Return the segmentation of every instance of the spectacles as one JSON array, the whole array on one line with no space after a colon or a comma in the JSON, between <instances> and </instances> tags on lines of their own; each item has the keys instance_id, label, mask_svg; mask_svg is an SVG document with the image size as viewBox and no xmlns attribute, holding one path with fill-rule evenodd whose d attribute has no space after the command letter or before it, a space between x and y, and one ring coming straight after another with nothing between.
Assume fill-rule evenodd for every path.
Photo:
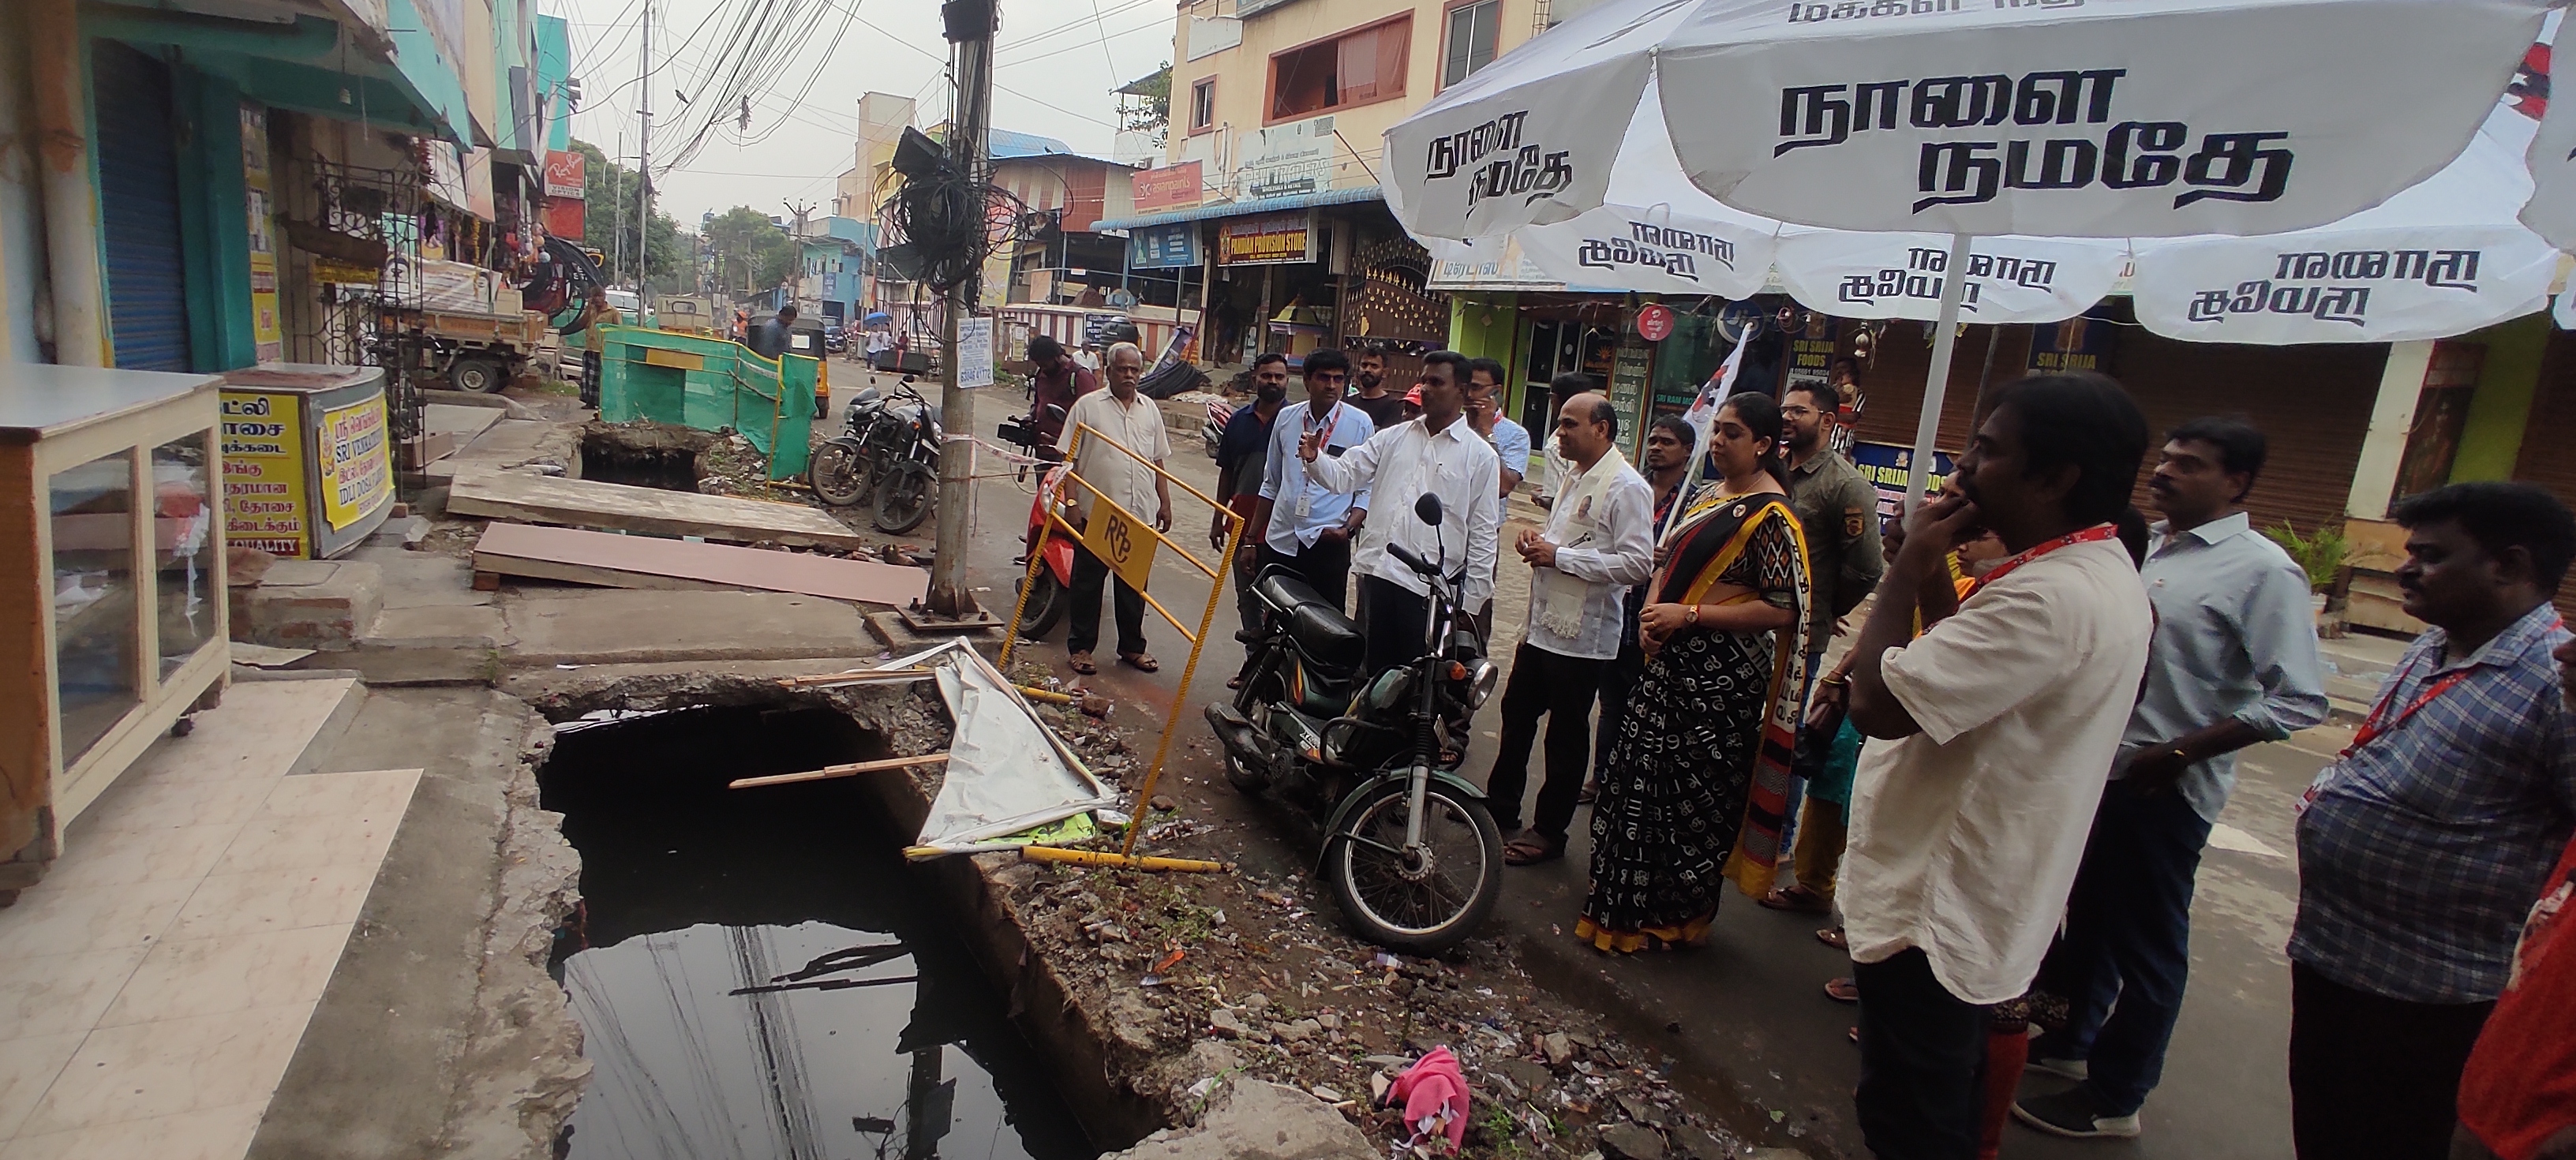
<instances>
[{"instance_id":1,"label":"spectacles","mask_svg":"<svg viewBox=\"0 0 2576 1160\"><path fill-rule=\"evenodd\" d=\"M1821 414L1821 412L1815 409L1801 406L1779 407L1779 413L1784 417L1803 417Z\"/></svg>"}]
</instances>

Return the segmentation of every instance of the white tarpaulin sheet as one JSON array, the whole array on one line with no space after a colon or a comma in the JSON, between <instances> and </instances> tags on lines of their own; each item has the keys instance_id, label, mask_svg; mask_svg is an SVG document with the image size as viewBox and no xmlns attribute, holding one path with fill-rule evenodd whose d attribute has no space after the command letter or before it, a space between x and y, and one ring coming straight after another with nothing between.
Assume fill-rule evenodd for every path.
<instances>
[{"instance_id":1,"label":"white tarpaulin sheet","mask_svg":"<svg viewBox=\"0 0 2576 1160\"><path fill-rule=\"evenodd\" d=\"M1385 183L1390 207L1414 235L1466 239L1565 220L1611 200L1612 175L1640 143L1623 132L1651 81L1659 81L1670 147L1691 182L1745 212L1833 229L1985 235L2136 237L2273 233L2324 225L2377 204L2438 171L2465 146L2540 31L2548 0L1843 0L1611 0L1580 13L1445 92L1385 133Z\"/></svg>"},{"instance_id":2,"label":"white tarpaulin sheet","mask_svg":"<svg viewBox=\"0 0 2576 1160\"><path fill-rule=\"evenodd\" d=\"M1117 800L1095 780L1074 754L1040 720L1003 675L963 641L954 641L886 663L879 668L928 667L937 670L937 682L955 726L944 777L915 845L958 851L1094 809L1116 806Z\"/></svg>"},{"instance_id":3,"label":"white tarpaulin sheet","mask_svg":"<svg viewBox=\"0 0 2576 1160\"><path fill-rule=\"evenodd\" d=\"M1794 298L1815 310L1838 317L1929 321L1937 318L1951 239L1938 235L1796 230L1780 238L1776 261L1779 280ZM1993 323L2053 323L2083 313L2111 291L2127 264L2126 248L2117 243L2007 237L1973 239L1959 307L1960 322Z\"/></svg>"}]
</instances>

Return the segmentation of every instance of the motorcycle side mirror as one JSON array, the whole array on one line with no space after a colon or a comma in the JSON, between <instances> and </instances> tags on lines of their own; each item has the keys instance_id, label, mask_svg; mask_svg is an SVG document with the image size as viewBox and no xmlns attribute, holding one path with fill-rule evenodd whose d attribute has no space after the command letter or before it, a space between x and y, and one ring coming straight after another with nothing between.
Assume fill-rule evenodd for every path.
<instances>
[{"instance_id":1,"label":"motorcycle side mirror","mask_svg":"<svg viewBox=\"0 0 2576 1160\"><path fill-rule=\"evenodd\" d=\"M1441 523L1443 516L1443 507L1437 495L1426 492L1419 497L1414 506L1414 511L1417 517L1423 524L1436 526Z\"/></svg>"},{"instance_id":2,"label":"motorcycle side mirror","mask_svg":"<svg viewBox=\"0 0 2576 1160\"><path fill-rule=\"evenodd\" d=\"M1052 420L1061 421L1066 415L1066 410L1062 405L1050 404L1045 409L1046 416Z\"/></svg>"}]
</instances>

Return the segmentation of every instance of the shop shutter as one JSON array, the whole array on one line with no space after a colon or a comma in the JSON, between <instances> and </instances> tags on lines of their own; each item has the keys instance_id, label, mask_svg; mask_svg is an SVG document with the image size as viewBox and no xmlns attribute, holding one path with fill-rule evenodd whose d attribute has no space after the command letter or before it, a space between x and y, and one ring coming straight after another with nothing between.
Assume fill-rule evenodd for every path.
<instances>
[{"instance_id":1,"label":"shop shutter","mask_svg":"<svg viewBox=\"0 0 2576 1160\"><path fill-rule=\"evenodd\" d=\"M168 371L193 370L189 339L170 74L166 64L117 42L98 41L93 63L97 155L110 322L115 364L123 368Z\"/></svg>"},{"instance_id":2,"label":"shop shutter","mask_svg":"<svg viewBox=\"0 0 2576 1160\"><path fill-rule=\"evenodd\" d=\"M2576 457L2556 435L2576 429L2576 340L2567 332L2554 329L2549 333L2531 410L2527 418L2514 478L2546 487L2564 503L2576 508ZM2576 616L2576 577L2561 585L2556 602L2563 614Z\"/></svg>"}]
</instances>

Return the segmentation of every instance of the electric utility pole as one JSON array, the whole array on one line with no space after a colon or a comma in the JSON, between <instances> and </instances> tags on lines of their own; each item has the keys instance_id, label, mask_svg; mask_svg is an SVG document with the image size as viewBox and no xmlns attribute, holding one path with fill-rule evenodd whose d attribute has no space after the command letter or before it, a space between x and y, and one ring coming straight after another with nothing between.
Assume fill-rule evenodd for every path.
<instances>
[{"instance_id":1,"label":"electric utility pole","mask_svg":"<svg viewBox=\"0 0 2576 1160\"><path fill-rule=\"evenodd\" d=\"M652 192L649 162L652 121L651 41L653 0L643 0L641 33L642 105L640 112L640 128L638 178L641 183L638 219L637 289L640 301L649 268L648 261Z\"/></svg>"},{"instance_id":2,"label":"electric utility pole","mask_svg":"<svg viewBox=\"0 0 2576 1160\"><path fill-rule=\"evenodd\" d=\"M970 273L944 292L942 306L943 374L942 399L943 445L941 449L935 551L926 600L930 613L963 620L980 614L965 578L974 425L972 394L959 386L961 318L975 305L975 277ZM952 48L955 88L947 152L977 195L973 210L981 228L988 166L986 155L987 120L990 105L992 40L998 20L998 0L947 0L941 9Z\"/></svg>"}]
</instances>

